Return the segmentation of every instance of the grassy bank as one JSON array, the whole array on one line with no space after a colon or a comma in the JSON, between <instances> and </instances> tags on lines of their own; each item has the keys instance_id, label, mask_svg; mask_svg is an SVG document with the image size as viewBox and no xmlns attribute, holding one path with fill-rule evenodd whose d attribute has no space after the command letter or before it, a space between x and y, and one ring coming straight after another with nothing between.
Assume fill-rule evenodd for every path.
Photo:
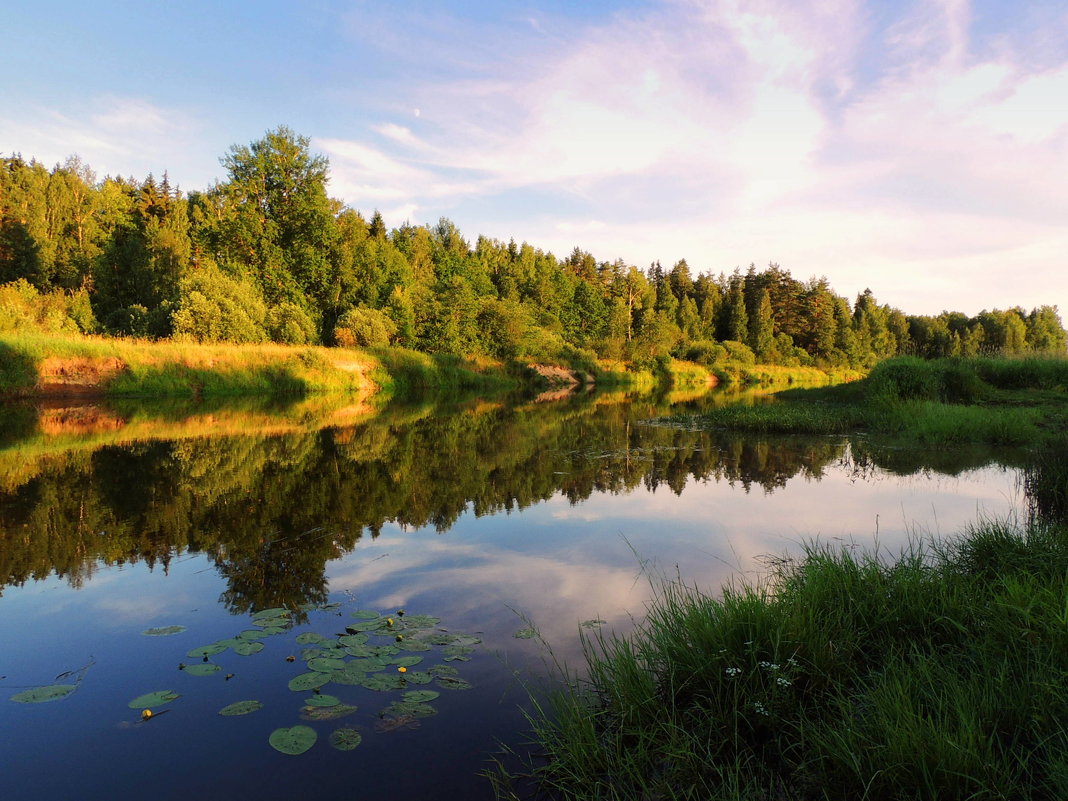
<instances>
[{"instance_id":1,"label":"grassy bank","mask_svg":"<svg viewBox=\"0 0 1068 801\"><path fill-rule=\"evenodd\" d=\"M812 545L801 559L780 562L766 583L727 586L719 598L678 583L665 582L644 621L631 636L596 636L587 640L588 678L537 707L532 719L539 757L522 778L501 770L494 777L500 798L515 798L532 783L548 797L572 799L860 799L1048 799L1068 797L1068 616L1068 527L986 522L945 544L918 542L894 561Z\"/></svg>"},{"instance_id":2,"label":"grassy bank","mask_svg":"<svg viewBox=\"0 0 1068 801\"><path fill-rule=\"evenodd\" d=\"M165 341L155 342L110 338L63 336L39 334L0 334L0 394L24 397L98 395L110 397L213 397L231 395L292 395L326 392L340 392L386 396L428 389L515 388L529 378L520 371L499 363L430 355L394 348L369 350L275 345L206 345Z\"/></svg>"},{"instance_id":3,"label":"grassy bank","mask_svg":"<svg viewBox=\"0 0 1068 801\"><path fill-rule=\"evenodd\" d=\"M689 423L764 433L843 434L860 432L930 444L981 442L1016 445L1040 445L1068 430L1068 358L1001 359L997 358L925 360L903 357L882 362L862 381L815 389L798 389L779 393L777 402L760 405L724 407L699 418L689 418Z\"/></svg>"}]
</instances>

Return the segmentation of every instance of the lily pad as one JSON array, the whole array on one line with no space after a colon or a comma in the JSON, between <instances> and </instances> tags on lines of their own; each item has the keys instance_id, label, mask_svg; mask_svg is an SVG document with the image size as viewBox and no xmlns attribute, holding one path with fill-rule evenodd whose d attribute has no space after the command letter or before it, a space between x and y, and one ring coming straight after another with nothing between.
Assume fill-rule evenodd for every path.
<instances>
[{"instance_id":1,"label":"lily pad","mask_svg":"<svg viewBox=\"0 0 1068 801\"><path fill-rule=\"evenodd\" d=\"M419 685L429 684L433 679L433 675L428 672L408 672L404 674L406 684Z\"/></svg>"},{"instance_id":2,"label":"lily pad","mask_svg":"<svg viewBox=\"0 0 1068 801\"><path fill-rule=\"evenodd\" d=\"M276 729L270 736L269 741L271 746L280 752L290 755L298 755L304 753L314 745L317 739L316 731L310 727L302 725L298 725L293 727Z\"/></svg>"},{"instance_id":3,"label":"lily pad","mask_svg":"<svg viewBox=\"0 0 1068 801\"><path fill-rule=\"evenodd\" d=\"M362 685L368 689L379 691L386 691L396 689L402 689L405 685L405 679L399 675L381 674L375 674L365 678Z\"/></svg>"},{"instance_id":4,"label":"lily pad","mask_svg":"<svg viewBox=\"0 0 1068 801\"><path fill-rule=\"evenodd\" d=\"M255 629L249 629L241 632L237 635L237 639L252 641L265 638L270 635L265 630Z\"/></svg>"},{"instance_id":5,"label":"lily pad","mask_svg":"<svg viewBox=\"0 0 1068 801\"><path fill-rule=\"evenodd\" d=\"M340 636L337 641L341 646L348 647L356 647L364 645L369 639L368 635L364 633L354 633Z\"/></svg>"},{"instance_id":6,"label":"lily pad","mask_svg":"<svg viewBox=\"0 0 1068 801\"><path fill-rule=\"evenodd\" d=\"M390 663L398 666L411 667L423 661L423 657L417 656L398 656L390 658Z\"/></svg>"},{"instance_id":7,"label":"lily pad","mask_svg":"<svg viewBox=\"0 0 1068 801\"><path fill-rule=\"evenodd\" d=\"M267 627L263 629L264 635L271 636L285 633L288 630L284 627Z\"/></svg>"},{"instance_id":8,"label":"lily pad","mask_svg":"<svg viewBox=\"0 0 1068 801\"><path fill-rule=\"evenodd\" d=\"M593 628L597 628L606 624L607 621L600 619L590 619L583 621L580 625L583 627L591 629Z\"/></svg>"},{"instance_id":9,"label":"lily pad","mask_svg":"<svg viewBox=\"0 0 1068 801\"><path fill-rule=\"evenodd\" d=\"M322 635L314 632L306 632L296 636L296 641L298 644L305 645L321 642L323 639Z\"/></svg>"},{"instance_id":10,"label":"lily pad","mask_svg":"<svg viewBox=\"0 0 1068 801\"><path fill-rule=\"evenodd\" d=\"M355 668L350 665L346 665L346 667L342 669L329 674L330 681L338 684L350 686L361 686L366 676L365 672Z\"/></svg>"},{"instance_id":11,"label":"lily pad","mask_svg":"<svg viewBox=\"0 0 1068 801\"><path fill-rule=\"evenodd\" d=\"M289 617L281 617L279 618L260 618L252 620L250 624L264 628L284 628L289 625L290 621Z\"/></svg>"},{"instance_id":12,"label":"lily pad","mask_svg":"<svg viewBox=\"0 0 1068 801\"><path fill-rule=\"evenodd\" d=\"M353 633L372 631L379 628L381 624L378 620L370 620L349 624L345 629L351 633Z\"/></svg>"},{"instance_id":13,"label":"lily pad","mask_svg":"<svg viewBox=\"0 0 1068 801\"><path fill-rule=\"evenodd\" d=\"M422 614L405 615L404 619L406 624L412 628L429 628L440 623L440 618Z\"/></svg>"},{"instance_id":14,"label":"lily pad","mask_svg":"<svg viewBox=\"0 0 1068 801\"><path fill-rule=\"evenodd\" d=\"M316 672L310 672L301 674L295 677L288 682L289 689L293 691L306 691L318 688L328 683L331 679L331 674Z\"/></svg>"},{"instance_id":15,"label":"lily pad","mask_svg":"<svg viewBox=\"0 0 1068 801\"><path fill-rule=\"evenodd\" d=\"M454 636L454 644L459 647L471 647L482 643L482 639L480 637L473 635L462 634Z\"/></svg>"},{"instance_id":16,"label":"lily pad","mask_svg":"<svg viewBox=\"0 0 1068 801\"><path fill-rule=\"evenodd\" d=\"M331 746L338 750L345 751L349 751L354 749L359 746L362 741L362 735L354 729L350 728L338 728L330 736L328 741Z\"/></svg>"},{"instance_id":17,"label":"lily pad","mask_svg":"<svg viewBox=\"0 0 1068 801\"><path fill-rule=\"evenodd\" d=\"M163 690L142 695L132 700L128 703L128 707L132 709L147 709L156 706L160 706L176 699L181 696L172 690Z\"/></svg>"},{"instance_id":18,"label":"lily pad","mask_svg":"<svg viewBox=\"0 0 1068 801\"><path fill-rule=\"evenodd\" d=\"M429 672L435 676L442 677L455 677L459 675L459 670L454 667L446 665L437 665L430 668Z\"/></svg>"},{"instance_id":19,"label":"lily pad","mask_svg":"<svg viewBox=\"0 0 1068 801\"><path fill-rule=\"evenodd\" d=\"M217 672L222 668L218 665L213 663L198 663L186 666L183 670L186 674L197 676L207 676Z\"/></svg>"},{"instance_id":20,"label":"lily pad","mask_svg":"<svg viewBox=\"0 0 1068 801\"><path fill-rule=\"evenodd\" d=\"M272 618L284 616L289 617L290 612L287 608L279 607L256 611L252 616L253 620L265 618Z\"/></svg>"},{"instance_id":21,"label":"lily pad","mask_svg":"<svg viewBox=\"0 0 1068 801\"><path fill-rule=\"evenodd\" d=\"M453 655L445 656L443 661L450 662L457 661L461 661L466 662L471 661L471 657L461 654L455 654Z\"/></svg>"},{"instance_id":22,"label":"lily pad","mask_svg":"<svg viewBox=\"0 0 1068 801\"><path fill-rule=\"evenodd\" d=\"M364 609L362 610L358 610L351 613L351 617L361 620L374 620L380 617L380 615L377 611Z\"/></svg>"},{"instance_id":23,"label":"lily pad","mask_svg":"<svg viewBox=\"0 0 1068 801\"><path fill-rule=\"evenodd\" d=\"M10 697L10 700L19 703L41 703L59 700L65 697L71 693L76 689L77 685L48 685L25 690Z\"/></svg>"},{"instance_id":24,"label":"lily pad","mask_svg":"<svg viewBox=\"0 0 1068 801\"><path fill-rule=\"evenodd\" d=\"M308 706L317 707L331 707L339 705L341 703L339 698L335 696L327 694L318 694L305 699L304 703Z\"/></svg>"},{"instance_id":25,"label":"lily pad","mask_svg":"<svg viewBox=\"0 0 1068 801\"><path fill-rule=\"evenodd\" d=\"M468 646L454 645L447 646L442 649L442 653L446 656L465 656L474 652L474 648Z\"/></svg>"},{"instance_id":26,"label":"lily pad","mask_svg":"<svg viewBox=\"0 0 1068 801\"><path fill-rule=\"evenodd\" d=\"M377 658L367 658L355 659L353 662L345 663L354 669L372 673L381 671L386 669L390 665L385 659L381 659Z\"/></svg>"},{"instance_id":27,"label":"lily pad","mask_svg":"<svg viewBox=\"0 0 1068 801\"><path fill-rule=\"evenodd\" d=\"M416 690L403 693L403 697L405 701L413 703L425 703L433 700L439 697L441 693L431 690Z\"/></svg>"},{"instance_id":28,"label":"lily pad","mask_svg":"<svg viewBox=\"0 0 1068 801\"><path fill-rule=\"evenodd\" d=\"M402 717L425 718L437 714L437 710L428 704L405 701L399 701L393 703L383 711L383 715L394 717Z\"/></svg>"},{"instance_id":29,"label":"lily pad","mask_svg":"<svg viewBox=\"0 0 1068 801\"><path fill-rule=\"evenodd\" d=\"M322 657L318 657L308 660L308 666L311 670L319 672L328 673L344 668L346 663L342 659Z\"/></svg>"},{"instance_id":30,"label":"lily pad","mask_svg":"<svg viewBox=\"0 0 1068 801\"><path fill-rule=\"evenodd\" d=\"M357 711L357 707L353 705L340 704L332 707L317 707L305 706L301 708L300 717L302 720L313 721L320 721L335 720L352 714Z\"/></svg>"},{"instance_id":31,"label":"lily pad","mask_svg":"<svg viewBox=\"0 0 1068 801\"><path fill-rule=\"evenodd\" d=\"M181 625L170 625L172 626L149 628L140 633L146 636L171 636L182 632L186 630L186 627Z\"/></svg>"},{"instance_id":32,"label":"lily pad","mask_svg":"<svg viewBox=\"0 0 1068 801\"><path fill-rule=\"evenodd\" d=\"M447 632L435 632L420 636L420 641L434 645L442 646L455 644L456 636Z\"/></svg>"},{"instance_id":33,"label":"lily pad","mask_svg":"<svg viewBox=\"0 0 1068 801\"><path fill-rule=\"evenodd\" d=\"M462 679L453 677L439 677L436 685L444 689L457 690L465 690L470 689L474 686L472 684Z\"/></svg>"},{"instance_id":34,"label":"lily pad","mask_svg":"<svg viewBox=\"0 0 1068 801\"><path fill-rule=\"evenodd\" d=\"M238 716L250 714L263 708L264 704L257 700L246 700L232 703L220 709L218 714L225 716Z\"/></svg>"},{"instance_id":35,"label":"lily pad","mask_svg":"<svg viewBox=\"0 0 1068 801\"><path fill-rule=\"evenodd\" d=\"M418 652L431 650L431 645L421 641L412 639L414 640L404 640L397 644L397 649L412 652Z\"/></svg>"},{"instance_id":36,"label":"lily pad","mask_svg":"<svg viewBox=\"0 0 1068 801\"><path fill-rule=\"evenodd\" d=\"M354 645L345 648L346 653L354 657L361 658L372 658L377 656L378 652L374 647L363 645Z\"/></svg>"},{"instance_id":37,"label":"lily pad","mask_svg":"<svg viewBox=\"0 0 1068 801\"><path fill-rule=\"evenodd\" d=\"M238 655L246 656L254 654L263 650L264 646L262 643L253 641L240 641L231 648Z\"/></svg>"},{"instance_id":38,"label":"lily pad","mask_svg":"<svg viewBox=\"0 0 1068 801\"><path fill-rule=\"evenodd\" d=\"M187 652L188 658L200 658L213 656L227 650L229 645L216 642L208 645L195 648Z\"/></svg>"},{"instance_id":39,"label":"lily pad","mask_svg":"<svg viewBox=\"0 0 1068 801\"><path fill-rule=\"evenodd\" d=\"M537 630L532 627L527 627L514 632L513 637L519 639L530 639L536 637L538 634Z\"/></svg>"}]
</instances>

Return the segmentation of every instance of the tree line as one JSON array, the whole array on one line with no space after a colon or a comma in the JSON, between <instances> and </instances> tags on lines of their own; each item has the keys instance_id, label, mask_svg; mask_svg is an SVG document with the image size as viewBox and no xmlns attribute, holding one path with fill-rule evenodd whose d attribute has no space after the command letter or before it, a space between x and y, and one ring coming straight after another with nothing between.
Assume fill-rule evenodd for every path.
<instances>
[{"instance_id":1,"label":"tree line","mask_svg":"<svg viewBox=\"0 0 1068 801\"><path fill-rule=\"evenodd\" d=\"M997 353L1064 352L1068 339L1055 306L918 317L883 304L867 289L851 303L820 277L801 282L777 265L718 274L694 273L684 259L668 269L655 262L644 270L621 261L601 261L578 247L563 259L529 244L478 237L472 246L451 220L388 229L377 210L368 218L328 195L328 159L311 152L308 139L282 126L247 146L233 146L221 160L227 178L202 191L181 192L169 179L106 177L101 180L75 156L51 169L17 155L0 159L0 330L26 326L50 330L200 341L311 343L348 346L394 344L424 351L511 358L613 358L641 364L670 355L711 366L726 362L863 367L899 353L931 357Z\"/></svg>"}]
</instances>

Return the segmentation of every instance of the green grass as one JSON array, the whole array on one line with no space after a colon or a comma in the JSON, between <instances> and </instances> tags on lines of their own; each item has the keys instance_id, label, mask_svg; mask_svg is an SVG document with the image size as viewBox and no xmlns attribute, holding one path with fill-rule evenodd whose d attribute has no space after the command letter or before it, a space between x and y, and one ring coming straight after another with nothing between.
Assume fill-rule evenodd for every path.
<instances>
[{"instance_id":1,"label":"green grass","mask_svg":"<svg viewBox=\"0 0 1068 801\"><path fill-rule=\"evenodd\" d=\"M676 581L663 583L646 619L631 636L594 636L586 640L587 677L537 705L530 717L538 756L527 765L525 779L500 767L494 777L500 798L514 797L513 788L531 782L548 797L573 799L864 799L868 801L931 799L1050 799L1068 797L1068 584L1068 528L984 522L949 543L916 542L896 559L812 545L800 559L780 561L767 582L726 586L718 598Z\"/></svg>"},{"instance_id":2,"label":"green grass","mask_svg":"<svg viewBox=\"0 0 1068 801\"><path fill-rule=\"evenodd\" d=\"M1041 445L1068 430L1068 358L941 360L929 361L904 357L880 363L865 380L830 387L789 390L778 394L776 403L716 409L687 421L693 424L764 433L845 434L864 432L881 437L931 445L982 443L1009 445Z\"/></svg>"}]
</instances>

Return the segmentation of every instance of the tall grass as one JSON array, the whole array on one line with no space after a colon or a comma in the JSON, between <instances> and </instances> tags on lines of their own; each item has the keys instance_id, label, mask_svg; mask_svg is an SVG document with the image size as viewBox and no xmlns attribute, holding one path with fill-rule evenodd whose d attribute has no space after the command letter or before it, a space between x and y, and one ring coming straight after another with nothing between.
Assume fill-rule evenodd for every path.
<instances>
[{"instance_id":1,"label":"tall grass","mask_svg":"<svg viewBox=\"0 0 1068 801\"><path fill-rule=\"evenodd\" d=\"M780 561L767 582L729 584L718 598L675 580L662 584L645 620L630 637L595 635L585 640L588 674L578 689L559 691L530 715L539 758L528 766L536 786L549 796L570 799L886 799L1048 799L1068 797L1068 681L1068 530L985 521L947 544L919 540L896 559L811 545L801 559ZM496 776L500 797L513 793L506 770Z\"/></svg>"}]
</instances>

